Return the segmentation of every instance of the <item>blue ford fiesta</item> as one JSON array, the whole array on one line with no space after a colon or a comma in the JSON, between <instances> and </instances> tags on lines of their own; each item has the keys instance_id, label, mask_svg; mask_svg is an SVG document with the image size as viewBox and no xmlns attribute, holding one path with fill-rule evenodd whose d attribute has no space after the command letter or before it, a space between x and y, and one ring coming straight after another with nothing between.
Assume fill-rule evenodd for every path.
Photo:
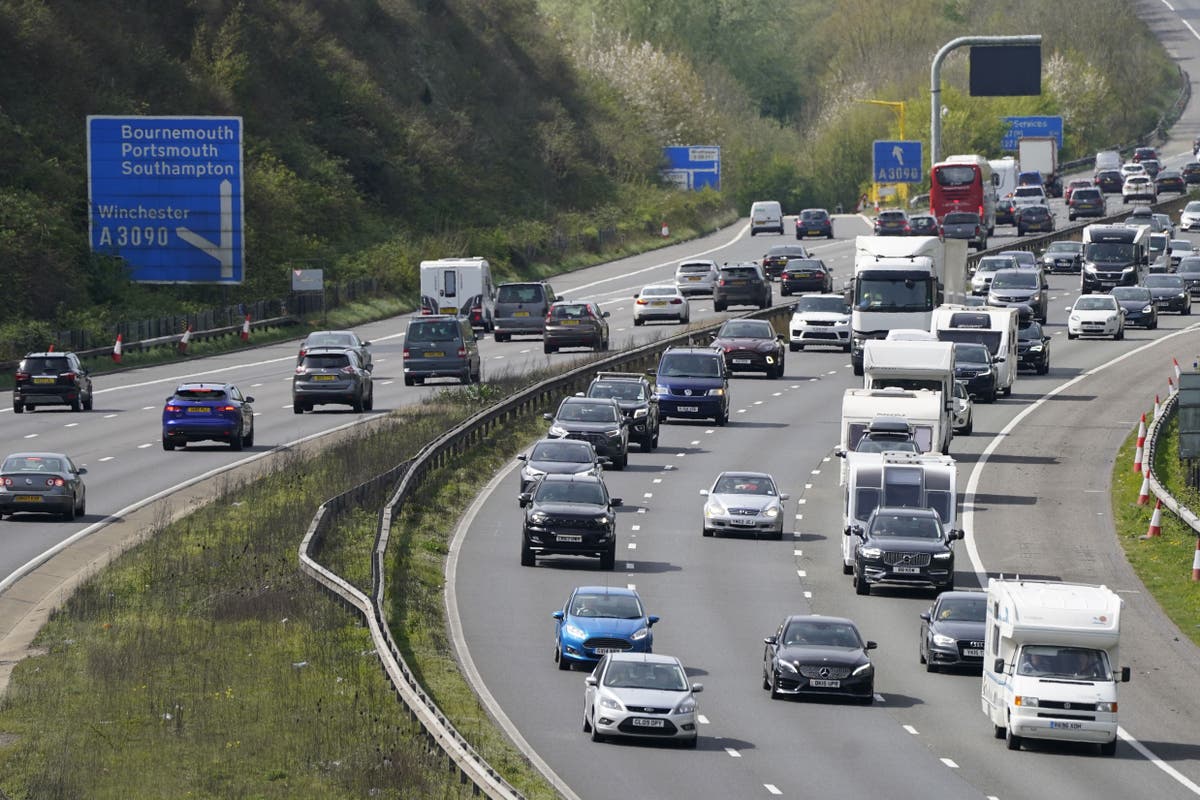
<instances>
[{"instance_id":1,"label":"blue ford fiesta","mask_svg":"<svg viewBox=\"0 0 1200 800\"><path fill-rule=\"evenodd\" d=\"M591 666L605 654L632 652L652 653L653 635L650 627L660 619L655 615L647 615L637 592L626 588L595 586L583 586L575 589L561 610L555 611L552 616L555 620L555 659L560 670L569 670L575 662Z\"/></svg>"}]
</instances>

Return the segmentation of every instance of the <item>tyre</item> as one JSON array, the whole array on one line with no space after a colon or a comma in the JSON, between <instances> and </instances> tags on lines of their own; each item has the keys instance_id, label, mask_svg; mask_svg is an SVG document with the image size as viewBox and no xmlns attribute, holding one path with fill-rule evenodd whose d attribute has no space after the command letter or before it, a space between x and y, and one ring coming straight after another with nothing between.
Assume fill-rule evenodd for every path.
<instances>
[{"instance_id":1,"label":"tyre","mask_svg":"<svg viewBox=\"0 0 1200 800\"><path fill-rule=\"evenodd\" d=\"M254 443L254 428L252 424L249 434L243 439L243 447L253 447Z\"/></svg>"},{"instance_id":2,"label":"tyre","mask_svg":"<svg viewBox=\"0 0 1200 800\"><path fill-rule=\"evenodd\" d=\"M572 664L562 655L561 648L556 646L555 651L555 660L560 671L567 671L571 670Z\"/></svg>"},{"instance_id":3,"label":"tyre","mask_svg":"<svg viewBox=\"0 0 1200 800\"><path fill-rule=\"evenodd\" d=\"M547 343L548 344L544 344L544 354L551 354L555 352L557 348Z\"/></svg>"},{"instance_id":4,"label":"tyre","mask_svg":"<svg viewBox=\"0 0 1200 800\"><path fill-rule=\"evenodd\" d=\"M727 425L729 418L727 410L723 410L715 419L716 425L723 427Z\"/></svg>"},{"instance_id":5,"label":"tyre","mask_svg":"<svg viewBox=\"0 0 1200 800\"><path fill-rule=\"evenodd\" d=\"M13 403L13 410L15 414L19 414L23 413L25 409L24 404L18 401L14 400Z\"/></svg>"},{"instance_id":6,"label":"tyre","mask_svg":"<svg viewBox=\"0 0 1200 800\"><path fill-rule=\"evenodd\" d=\"M864 596L870 594L870 586L857 568L854 570L853 583L856 595Z\"/></svg>"},{"instance_id":7,"label":"tyre","mask_svg":"<svg viewBox=\"0 0 1200 800\"><path fill-rule=\"evenodd\" d=\"M1006 729L1006 745L1008 750L1018 751L1021 747L1022 742L1021 738L1013 733L1011 727Z\"/></svg>"},{"instance_id":8,"label":"tyre","mask_svg":"<svg viewBox=\"0 0 1200 800\"><path fill-rule=\"evenodd\" d=\"M460 376L459 380L462 385L470 385L472 382L472 374L469 365L463 372Z\"/></svg>"},{"instance_id":9,"label":"tyre","mask_svg":"<svg viewBox=\"0 0 1200 800\"><path fill-rule=\"evenodd\" d=\"M613 466L615 470L622 471L628 466L628 451L626 450L617 458L613 460Z\"/></svg>"},{"instance_id":10,"label":"tyre","mask_svg":"<svg viewBox=\"0 0 1200 800\"><path fill-rule=\"evenodd\" d=\"M605 741L604 735L600 734L597 729L593 725L591 732L591 740L594 742L599 743Z\"/></svg>"},{"instance_id":11,"label":"tyre","mask_svg":"<svg viewBox=\"0 0 1200 800\"><path fill-rule=\"evenodd\" d=\"M702 537L713 537L714 531L706 527L702 527Z\"/></svg>"},{"instance_id":12,"label":"tyre","mask_svg":"<svg viewBox=\"0 0 1200 800\"><path fill-rule=\"evenodd\" d=\"M781 358L778 365L776 372L775 377L780 378L784 376L785 370L785 361Z\"/></svg>"},{"instance_id":13,"label":"tyre","mask_svg":"<svg viewBox=\"0 0 1200 800\"><path fill-rule=\"evenodd\" d=\"M1114 756L1116 752L1117 740L1115 737L1112 741L1100 744L1099 749L1100 754L1104 756Z\"/></svg>"},{"instance_id":14,"label":"tyre","mask_svg":"<svg viewBox=\"0 0 1200 800\"><path fill-rule=\"evenodd\" d=\"M698 735L681 741L680 746L685 749L697 749L698 745Z\"/></svg>"},{"instance_id":15,"label":"tyre","mask_svg":"<svg viewBox=\"0 0 1200 800\"><path fill-rule=\"evenodd\" d=\"M640 443L641 451L644 453L652 452L654 448L654 444L652 438L645 438Z\"/></svg>"},{"instance_id":16,"label":"tyre","mask_svg":"<svg viewBox=\"0 0 1200 800\"><path fill-rule=\"evenodd\" d=\"M1181 314L1185 316L1191 316L1191 305L1190 300L1182 311Z\"/></svg>"},{"instance_id":17,"label":"tyre","mask_svg":"<svg viewBox=\"0 0 1200 800\"><path fill-rule=\"evenodd\" d=\"M789 342L789 350L792 352L797 352L803 349L803 345L797 342Z\"/></svg>"},{"instance_id":18,"label":"tyre","mask_svg":"<svg viewBox=\"0 0 1200 800\"><path fill-rule=\"evenodd\" d=\"M995 739L1004 739L1006 736L1006 728L1003 726L993 725L993 735Z\"/></svg>"},{"instance_id":19,"label":"tyre","mask_svg":"<svg viewBox=\"0 0 1200 800\"><path fill-rule=\"evenodd\" d=\"M520 560L521 567L531 567L535 565L535 556L533 552L523 540L521 547Z\"/></svg>"},{"instance_id":20,"label":"tyre","mask_svg":"<svg viewBox=\"0 0 1200 800\"><path fill-rule=\"evenodd\" d=\"M75 505L73 502L67 511L62 512L61 516L64 521L73 522L76 518L76 514L77 510Z\"/></svg>"},{"instance_id":21,"label":"tyre","mask_svg":"<svg viewBox=\"0 0 1200 800\"><path fill-rule=\"evenodd\" d=\"M78 397L70 402L70 407L72 412L78 412L82 411L82 404Z\"/></svg>"},{"instance_id":22,"label":"tyre","mask_svg":"<svg viewBox=\"0 0 1200 800\"><path fill-rule=\"evenodd\" d=\"M852 368L854 376L864 376L864 369L863 365L861 361L856 362L852 360Z\"/></svg>"},{"instance_id":23,"label":"tyre","mask_svg":"<svg viewBox=\"0 0 1200 800\"><path fill-rule=\"evenodd\" d=\"M363 406L365 411L372 411L374 403L373 388L371 392L367 397L364 402Z\"/></svg>"},{"instance_id":24,"label":"tyre","mask_svg":"<svg viewBox=\"0 0 1200 800\"><path fill-rule=\"evenodd\" d=\"M1124 335L1125 333L1124 328L1120 328L1114 336L1114 341L1120 341L1124 339Z\"/></svg>"},{"instance_id":25,"label":"tyre","mask_svg":"<svg viewBox=\"0 0 1200 800\"><path fill-rule=\"evenodd\" d=\"M962 433L964 435L971 435L973 431L973 415L969 419L967 425L963 428Z\"/></svg>"},{"instance_id":26,"label":"tyre","mask_svg":"<svg viewBox=\"0 0 1200 800\"><path fill-rule=\"evenodd\" d=\"M172 451L176 449L176 445L166 437L162 437L162 449L165 451Z\"/></svg>"},{"instance_id":27,"label":"tyre","mask_svg":"<svg viewBox=\"0 0 1200 800\"><path fill-rule=\"evenodd\" d=\"M781 296L786 297L791 295L790 290L785 286L781 286L780 290Z\"/></svg>"},{"instance_id":28,"label":"tyre","mask_svg":"<svg viewBox=\"0 0 1200 800\"><path fill-rule=\"evenodd\" d=\"M234 451L241 451L243 448L243 432L240 427L231 438L229 442L230 449Z\"/></svg>"},{"instance_id":29,"label":"tyre","mask_svg":"<svg viewBox=\"0 0 1200 800\"><path fill-rule=\"evenodd\" d=\"M842 571L843 575L853 575L853 565L848 565L843 563L842 567Z\"/></svg>"},{"instance_id":30,"label":"tyre","mask_svg":"<svg viewBox=\"0 0 1200 800\"><path fill-rule=\"evenodd\" d=\"M1068 330L1067 336L1068 340L1072 340L1076 339L1078 335L1073 333Z\"/></svg>"},{"instance_id":31,"label":"tyre","mask_svg":"<svg viewBox=\"0 0 1200 800\"><path fill-rule=\"evenodd\" d=\"M777 680L769 680L768 686L770 693L770 698L773 700L778 700L783 699L783 694L777 690Z\"/></svg>"},{"instance_id":32,"label":"tyre","mask_svg":"<svg viewBox=\"0 0 1200 800\"><path fill-rule=\"evenodd\" d=\"M77 516L82 517L86 515L86 494L81 500L79 506L77 510Z\"/></svg>"},{"instance_id":33,"label":"tyre","mask_svg":"<svg viewBox=\"0 0 1200 800\"><path fill-rule=\"evenodd\" d=\"M511 336L510 334L505 334L498 332L494 332L493 337L495 342L500 343L506 342L510 340Z\"/></svg>"},{"instance_id":34,"label":"tyre","mask_svg":"<svg viewBox=\"0 0 1200 800\"><path fill-rule=\"evenodd\" d=\"M726 310L726 304L714 301L714 312L722 312Z\"/></svg>"},{"instance_id":35,"label":"tyre","mask_svg":"<svg viewBox=\"0 0 1200 800\"><path fill-rule=\"evenodd\" d=\"M926 664L927 660L923 650L920 646L918 649L919 664Z\"/></svg>"},{"instance_id":36,"label":"tyre","mask_svg":"<svg viewBox=\"0 0 1200 800\"><path fill-rule=\"evenodd\" d=\"M771 367L767 369L766 375L768 379L773 380L778 379L782 374L778 367Z\"/></svg>"},{"instance_id":37,"label":"tyre","mask_svg":"<svg viewBox=\"0 0 1200 800\"><path fill-rule=\"evenodd\" d=\"M1001 393L1006 397L1011 396L1012 390L1011 384L1003 388Z\"/></svg>"},{"instance_id":38,"label":"tyre","mask_svg":"<svg viewBox=\"0 0 1200 800\"><path fill-rule=\"evenodd\" d=\"M842 352L847 353L851 352L851 346L848 344L842 346Z\"/></svg>"},{"instance_id":39,"label":"tyre","mask_svg":"<svg viewBox=\"0 0 1200 800\"><path fill-rule=\"evenodd\" d=\"M583 733L590 733L592 730L592 726L590 722L587 717L586 712L585 712L583 720Z\"/></svg>"},{"instance_id":40,"label":"tyre","mask_svg":"<svg viewBox=\"0 0 1200 800\"><path fill-rule=\"evenodd\" d=\"M922 659L925 664L925 671L928 673L936 673L940 670L933 662L928 660Z\"/></svg>"},{"instance_id":41,"label":"tyre","mask_svg":"<svg viewBox=\"0 0 1200 800\"><path fill-rule=\"evenodd\" d=\"M410 387L414 385L414 379L410 376L405 375L404 378L404 385Z\"/></svg>"},{"instance_id":42,"label":"tyre","mask_svg":"<svg viewBox=\"0 0 1200 800\"><path fill-rule=\"evenodd\" d=\"M351 404L351 408L354 413L361 413L364 408L363 398L361 394L352 400Z\"/></svg>"},{"instance_id":43,"label":"tyre","mask_svg":"<svg viewBox=\"0 0 1200 800\"><path fill-rule=\"evenodd\" d=\"M612 571L615 567L615 559L616 545L615 539L607 551L600 556L600 569L607 571Z\"/></svg>"},{"instance_id":44,"label":"tyre","mask_svg":"<svg viewBox=\"0 0 1200 800\"><path fill-rule=\"evenodd\" d=\"M89 392L85 400L84 399L82 405L84 411L89 411L93 410L93 406L94 400L92 393Z\"/></svg>"},{"instance_id":45,"label":"tyre","mask_svg":"<svg viewBox=\"0 0 1200 800\"><path fill-rule=\"evenodd\" d=\"M1158 321L1156 317L1151 324L1148 327L1149 330L1153 330L1157 329L1158 325Z\"/></svg>"},{"instance_id":46,"label":"tyre","mask_svg":"<svg viewBox=\"0 0 1200 800\"><path fill-rule=\"evenodd\" d=\"M1047 358L1040 366L1037 374L1043 375L1048 374L1050 368L1050 364Z\"/></svg>"},{"instance_id":47,"label":"tyre","mask_svg":"<svg viewBox=\"0 0 1200 800\"><path fill-rule=\"evenodd\" d=\"M635 317L633 320L633 325L636 327L644 325L644 320L640 318Z\"/></svg>"},{"instance_id":48,"label":"tyre","mask_svg":"<svg viewBox=\"0 0 1200 800\"><path fill-rule=\"evenodd\" d=\"M783 537L783 532L781 528L780 530L776 531L771 534L771 538L776 541L782 541Z\"/></svg>"}]
</instances>

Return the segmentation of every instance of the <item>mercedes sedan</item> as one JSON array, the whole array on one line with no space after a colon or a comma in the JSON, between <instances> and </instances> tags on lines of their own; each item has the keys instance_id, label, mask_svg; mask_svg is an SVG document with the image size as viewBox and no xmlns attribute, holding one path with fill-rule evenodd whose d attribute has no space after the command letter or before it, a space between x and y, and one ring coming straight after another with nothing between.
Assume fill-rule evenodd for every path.
<instances>
[{"instance_id":1,"label":"mercedes sedan","mask_svg":"<svg viewBox=\"0 0 1200 800\"><path fill-rule=\"evenodd\" d=\"M701 490L700 494L707 498L703 508L702 533L705 537L727 532L765 533L777 540L782 538L783 528L783 501L788 500L788 495L779 492L773 478L768 473L752 472L724 472L719 475L710 489Z\"/></svg>"},{"instance_id":2,"label":"mercedes sedan","mask_svg":"<svg viewBox=\"0 0 1200 800\"><path fill-rule=\"evenodd\" d=\"M868 705L874 701L874 668L867 651L877 648L876 642L863 639L855 623L845 618L820 616L794 615L784 619L774 635L765 638L762 668L762 688L770 691L773 700L792 695L819 695L851 698Z\"/></svg>"}]
</instances>

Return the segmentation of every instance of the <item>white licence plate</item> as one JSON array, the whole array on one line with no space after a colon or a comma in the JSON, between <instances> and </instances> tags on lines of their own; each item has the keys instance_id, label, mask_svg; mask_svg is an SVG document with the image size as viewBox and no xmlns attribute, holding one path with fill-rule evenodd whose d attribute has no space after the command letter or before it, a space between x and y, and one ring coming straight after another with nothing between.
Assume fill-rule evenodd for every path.
<instances>
[{"instance_id":1,"label":"white licence plate","mask_svg":"<svg viewBox=\"0 0 1200 800\"><path fill-rule=\"evenodd\" d=\"M840 680L826 679L809 679L809 685L815 688L840 688Z\"/></svg>"},{"instance_id":2,"label":"white licence plate","mask_svg":"<svg viewBox=\"0 0 1200 800\"><path fill-rule=\"evenodd\" d=\"M1078 730L1082 728L1082 724L1077 722L1070 722L1050 721L1050 729L1057 729Z\"/></svg>"},{"instance_id":3,"label":"white licence plate","mask_svg":"<svg viewBox=\"0 0 1200 800\"><path fill-rule=\"evenodd\" d=\"M599 647L597 648L593 648L593 652L597 654L612 654L624 652L621 648L603 647Z\"/></svg>"},{"instance_id":4,"label":"white licence plate","mask_svg":"<svg viewBox=\"0 0 1200 800\"><path fill-rule=\"evenodd\" d=\"M699 413L699 406L678 406L678 411L682 413Z\"/></svg>"},{"instance_id":5,"label":"white licence plate","mask_svg":"<svg viewBox=\"0 0 1200 800\"><path fill-rule=\"evenodd\" d=\"M578 534L556 534L556 541L568 543L578 543L582 542L582 535Z\"/></svg>"},{"instance_id":6,"label":"white licence plate","mask_svg":"<svg viewBox=\"0 0 1200 800\"><path fill-rule=\"evenodd\" d=\"M635 718L631 720L631 724L636 727L657 728L665 728L665 720L661 719L655 719Z\"/></svg>"},{"instance_id":7,"label":"white licence plate","mask_svg":"<svg viewBox=\"0 0 1200 800\"><path fill-rule=\"evenodd\" d=\"M920 568L911 566L895 566L894 571L899 574L918 574L921 572Z\"/></svg>"},{"instance_id":8,"label":"white licence plate","mask_svg":"<svg viewBox=\"0 0 1200 800\"><path fill-rule=\"evenodd\" d=\"M747 365L752 364L751 359L738 359L734 358L736 359L732 359L732 363L736 364Z\"/></svg>"},{"instance_id":9,"label":"white licence plate","mask_svg":"<svg viewBox=\"0 0 1200 800\"><path fill-rule=\"evenodd\" d=\"M983 658L983 649L963 649L963 657L972 657Z\"/></svg>"},{"instance_id":10,"label":"white licence plate","mask_svg":"<svg viewBox=\"0 0 1200 800\"><path fill-rule=\"evenodd\" d=\"M753 519L733 519L730 523L736 526L743 526L747 527L752 526L756 523Z\"/></svg>"}]
</instances>

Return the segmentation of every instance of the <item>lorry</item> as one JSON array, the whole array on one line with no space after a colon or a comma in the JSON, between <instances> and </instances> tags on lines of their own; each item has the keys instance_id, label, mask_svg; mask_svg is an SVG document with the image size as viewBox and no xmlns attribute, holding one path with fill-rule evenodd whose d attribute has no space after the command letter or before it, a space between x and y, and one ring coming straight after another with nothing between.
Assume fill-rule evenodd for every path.
<instances>
[{"instance_id":1,"label":"lorry","mask_svg":"<svg viewBox=\"0 0 1200 800\"><path fill-rule=\"evenodd\" d=\"M473 328L491 332L494 328L496 288L493 282L488 261L480 257L466 258L448 258L421 261L420 268L421 315L446 314L468 319Z\"/></svg>"},{"instance_id":2,"label":"lorry","mask_svg":"<svg viewBox=\"0 0 1200 800\"><path fill-rule=\"evenodd\" d=\"M843 484L844 534L842 541L842 573L848 575L853 572L857 539L852 533L854 526L865 527L872 512L879 507L929 508L936 511L945 530L957 529L956 484L957 470L954 458L938 454L920 454L894 451L878 453L847 452L844 456L847 477Z\"/></svg>"},{"instance_id":3,"label":"lorry","mask_svg":"<svg viewBox=\"0 0 1200 800\"><path fill-rule=\"evenodd\" d=\"M1121 598L1108 587L1036 580L1006 579L1002 576L988 581L981 707L993 726L994 737L1006 739L1009 750L1018 750L1026 738L1096 743L1102 755L1115 755L1118 732L1117 683L1130 681L1130 667L1118 667Z\"/></svg>"},{"instance_id":4,"label":"lorry","mask_svg":"<svg viewBox=\"0 0 1200 800\"><path fill-rule=\"evenodd\" d=\"M940 304L962 302L969 291L967 276L967 241L952 239L943 241L937 237L899 237L857 236L855 244L854 274L847 290L847 299L851 307L851 361L855 376L863 376L863 349L867 339L885 339L890 330L901 328L929 328L933 309Z\"/></svg>"},{"instance_id":5,"label":"lorry","mask_svg":"<svg viewBox=\"0 0 1200 800\"><path fill-rule=\"evenodd\" d=\"M946 438L942 430L945 416L941 393L923 389L912 390L890 387L881 389L846 389L843 395L839 442L835 452L847 454L855 450L874 422L881 418L899 418L907 422L918 451L922 453L936 452L935 445ZM840 479L844 483L847 477L847 467L843 458Z\"/></svg>"},{"instance_id":6,"label":"lorry","mask_svg":"<svg viewBox=\"0 0 1200 800\"><path fill-rule=\"evenodd\" d=\"M942 412L939 428L940 437L934 441L935 449L947 453L953 433L954 400L953 395L955 376L953 343L944 341L906 341L868 340L864 347L864 389L882 389L891 387L908 390L926 390L940 394Z\"/></svg>"},{"instance_id":7,"label":"lorry","mask_svg":"<svg viewBox=\"0 0 1200 800\"><path fill-rule=\"evenodd\" d=\"M982 307L947 304L934 309L931 330L942 342L964 342L984 344L991 354L996 375L995 386L998 393L1009 396L1016 379L1019 361L1018 346L1019 309L1015 307Z\"/></svg>"},{"instance_id":8,"label":"lorry","mask_svg":"<svg viewBox=\"0 0 1200 800\"><path fill-rule=\"evenodd\" d=\"M1061 177L1058 173L1058 142L1054 136L1048 137L1023 137L1018 140L1018 158L1019 170L1023 172L1037 171L1041 174L1047 195L1051 197L1061 197L1063 192Z\"/></svg>"}]
</instances>

